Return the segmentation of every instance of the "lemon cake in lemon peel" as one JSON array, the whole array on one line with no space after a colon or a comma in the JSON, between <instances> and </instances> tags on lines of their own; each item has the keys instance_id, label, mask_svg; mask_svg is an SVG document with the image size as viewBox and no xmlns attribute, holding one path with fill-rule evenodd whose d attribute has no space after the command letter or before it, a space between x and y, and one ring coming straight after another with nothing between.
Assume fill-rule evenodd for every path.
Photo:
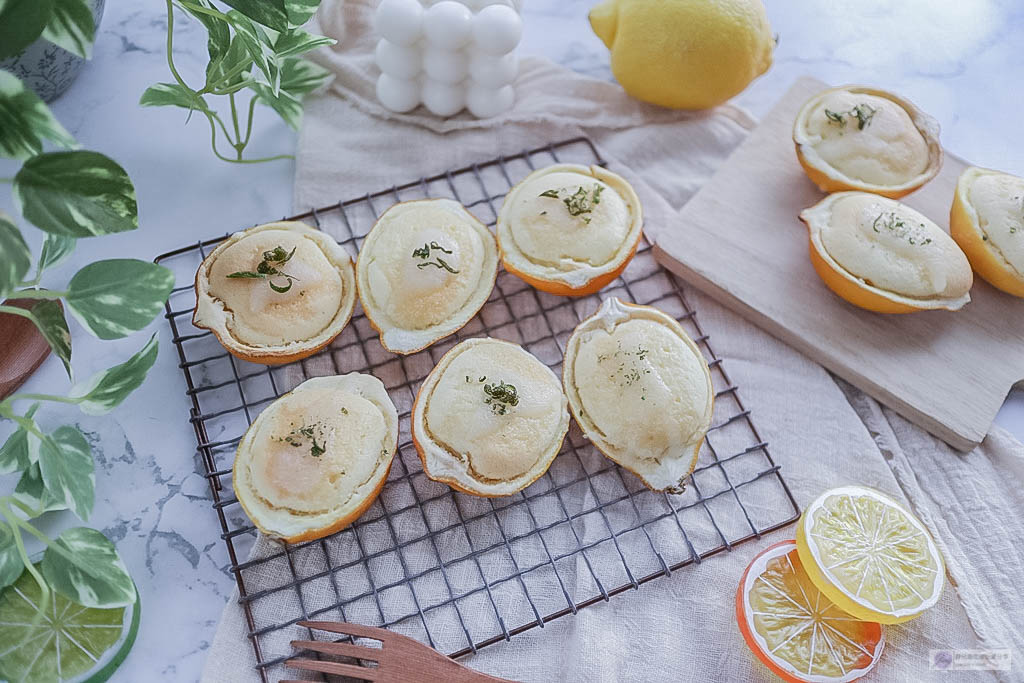
<instances>
[{"instance_id":1,"label":"lemon cake in lemon peel","mask_svg":"<svg viewBox=\"0 0 1024 683\"><path fill-rule=\"evenodd\" d=\"M994 287L1018 297L1024 297L1024 178L992 170L970 167L963 172L958 180L950 217L951 235L965 253L975 272Z\"/></svg>"},{"instance_id":2,"label":"lemon cake in lemon peel","mask_svg":"<svg viewBox=\"0 0 1024 683\"><path fill-rule=\"evenodd\" d=\"M606 298L597 312L577 326L567 343L563 368L563 383L572 414L586 436L605 455L640 477L644 484L655 491L681 492L684 479L693 472L701 445L712 420L714 393L710 370L695 342L690 338L676 320L652 307L624 303L614 297Z\"/></svg>"},{"instance_id":3,"label":"lemon cake in lemon peel","mask_svg":"<svg viewBox=\"0 0 1024 683\"><path fill-rule=\"evenodd\" d=\"M544 474L560 450L569 425L569 414L561 384L550 369L521 347L510 342L489 338L473 338L457 344L444 355L422 384L413 406L411 425L412 438L428 477L465 493L489 497L506 496L521 490Z\"/></svg>"},{"instance_id":4,"label":"lemon cake in lemon peel","mask_svg":"<svg viewBox=\"0 0 1024 683\"><path fill-rule=\"evenodd\" d=\"M383 213L368 234L360 250L356 267L359 296L369 322L380 334L381 344L391 352L406 354L416 352L455 332L472 319L489 297L496 279L498 259L496 243L492 233L459 203L449 199L428 199L397 203Z\"/></svg>"},{"instance_id":5,"label":"lemon cake in lemon peel","mask_svg":"<svg viewBox=\"0 0 1024 683\"><path fill-rule=\"evenodd\" d=\"M894 200L865 192L841 192L830 195L817 204L801 212L800 219L808 226L810 257L815 270L828 287L840 297L861 308L881 313L904 313L932 309L957 310L969 302L973 277L967 258L950 236L931 220L913 209Z\"/></svg>"},{"instance_id":6,"label":"lemon cake in lemon peel","mask_svg":"<svg viewBox=\"0 0 1024 683\"><path fill-rule=\"evenodd\" d=\"M860 190L898 199L917 189L934 177L941 167L942 155L937 121L906 100L886 91L864 86L844 86L823 91L810 99L800 110L794 124L793 135L797 156L807 175L824 192Z\"/></svg>"},{"instance_id":7,"label":"lemon cake in lemon peel","mask_svg":"<svg viewBox=\"0 0 1024 683\"><path fill-rule=\"evenodd\" d=\"M919 519L900 503L872 488L850 485L826 491L808 506L799 519L796 535L796 544L802 564L813 584L841 610L861 620L888 624L904 622L919 616L939 601L945 582L944 561L930 534Z\"/></svg>"},{"instance_id":8,"label":"lemon cake in lemon peel","mask_svg":"<svg viewBox=\"0 0 1024 683\"><path fill-rule=\"evenodd\" d=\"M329 344L343 329L351 317L356 297L355 275L351 257L332 237L300 222L277 222L234 233L204 259L195 277L196 305L192 324L211 331L231 354L246 361L268 364L281 364L305 358Z\"/></svg>"},{"instance_id":9,"label":"lemon cake in lemon peel","mask_svg":"<svg viewBox=\"0 0 1024 683\"><path fill-rule=\"evenodd\" d=\"M625 179L601 167L570 164L558 164L534 171L508 193L499 213L496 234L504 268L543 292L567 296L584 296L598 291L621 274L634 254L642 232L642 210L636 193Z\"/></svg>"},{"instance_id":10,"label":"lemon cake in lemon peel","mask_svg":"<svg viewBox=\"0 0 1024 683\"><path fill-rule=\"evenodd\" d=\"M350 525L371 505L385 483L397 446L398 414L381 381L369 375L354 373L345 375L311 378L270 404L251 425L239 443L233 468L233 485L238 500L253 523L268 537L293 543L324 537Z\"/></svg>"}]
</instances>

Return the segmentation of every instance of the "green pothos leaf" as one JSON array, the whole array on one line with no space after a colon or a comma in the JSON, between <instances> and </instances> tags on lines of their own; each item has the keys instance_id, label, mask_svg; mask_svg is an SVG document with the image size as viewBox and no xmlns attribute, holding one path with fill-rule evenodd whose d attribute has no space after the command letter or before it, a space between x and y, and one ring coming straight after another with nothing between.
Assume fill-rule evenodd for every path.
<instances>
[{"instance_id":1,"label":"green pothos leaf","mask_svg":"<svg viewBox=\"0 0 1024 683\"><path fill-rule=\"evenodd\" d=\"M235 10L231 10L226 14L235 30L236 39L240 40L251 58L256 68L264 75L271 90L275 95L278 91L280 84L280 71L272 40L265 29L255 23L247 16Z\"/></svg>"},{"instance_id":2,"label":"green pothos leaf","mask_svg":"<svg viewBox=\"0 0 1024 683\"><path fill-rule=\"evenodd\" d=\"M53 11L54 0L0 0L0 59L14 56L26 48L40 36Z\"/></svg>"},{"instance_id":3,"label":"green pothos leaf","mask_svg":"<svg viewBox=\"0 0 1024 683\"><path fill-rule=\"evenodd\" d=\"M39 267L41 271L55 267L64 262L73 252L76 246L77 242L76 238L50 233L48 233L43 244L39 260Z\"/></svg>"},{"instance_id":4,"label":"green pothos leaf","mask_svg":"<svg viewBox=\"0 0 1024 683\"><path fill-rule=\"evenodd\" d=\"M187 0L179 4L182 8L203 24L207 31L208 38L207 43L209 59L208 69L218 60L224 57L229 47L231 39L230 26L225 15L217 10L209 0Z\"/></svg>"},{"instance_id":5,"label":"green pothos leaf","mask_svg":"<svg viewBox=\"0 0 1024 683\"><path fill-rule=\"evenodd\" d=\"M0 588L4 588L17 580L24 568L16 543L14 534L20 532L12 530L7 523L0 521Z\"/></svg>"},{"instance_id":6,"label":"green pothos leaf","mask_svg":"<svg viewBox=\"0 0 1024 683\"><path fill-rule=\"evenodd\" d=\"M35 460L36 451L30 447L29 439L35 439L23 426L19 426L7 439L0 449L0 475L23 470L29 467ZM31 420L40 405L36 402L24 416Z\"/></svg>"},{"instance_id":7,"label":"green pothos leaf","mask_svg":"<svg viewBox=\"0 0 1024 683\"><path fill-rule=\"evenodd\" d=\"M121 607L134 603L137 597L133 583L113 544L99 530L83 527L67 529L46 551L41 562L42 573L53 589L77 603L88 607L105 608Z\"/></svg>"},{"instance_id":8,"label":"green pothos leaf","mask_svg":"<svg viewBox=\"0 0 1024 683\"><path fill-rule=\"evenodd\" d=\"M145 327L159 314L174 284L174 275L167 268L150 262L133 259L111 259L94 262L84 267L70 279L66 301L73 315L93 334L101 339L114 339L126 336Z\"/></svg>"},{"instance_id":9,"label":"green pothos leaf","mask_svg":"<svg viewBox=\"0 0 1024 683\"><path fill-rule=\"evenodd\" d=\"M76 143L73 137L54 117L43 101L31 91L27 89L19 79L6 71L0 70L0 157L27 159L41 152L44 140L48 140L64 147L74 147ZM0 16L0 27L5 23ZM5 43L0 37L0 46Z\"/></svg>"},{"instance_id":10,"label":"green pothos leaf","mask_svg":"<svg viewBox=\"0 0 1024 683\"><path fill-rule=\"evenodd\" d=\"M139 104L143 106L176 106L192 110L208 111L208 106L203 97L194 91L177 83L159 83L148 88L141 97Z\"/></svg>"},{"instance_id":11,"label":"green pothos leaf","mask_svg":"<svg viewBox=\"0 0 1024 683\"><path fill-rule=\"evenodd\" d=\"M30 310L30 314L34 323L49 345L54 354L61 359L69 378L72 378L71 361L71 335L61 306L57 300L39 300Z\"/></svg>"},{"instance_id":12,"label":"green pothos leaf","mask_svg":"<svg viewBox=\"0 0 1024 683\"><path fill-rule=\"evenodd\" d=\"M95 35L95 25L90 5L84 0L55 0L51 16L42 34L44 38L64 49L86 59L90 59Z\"/></svg>"},{"instance_id":13,"label":"green pothos leaf","mask_svg":"<svg viewBox=\"0 0 1024 683\"><path fill-rule=\"evenodd\" d=\"M82 411L88 414L98 415L107 413L126 399L143 381L149 369L156 360L158 349L157 335L153 335L144 347L126 362L96 374L86 381L76 385L72 388L69 395L79 400L79 406Z\"/></svg>"},{"instance_id":14,"label":"green pothos leaf","mask_svg":"<svg viewBox=\"0 0 1024 683\"><path fill-rule=\"evenodd\" d=\"M79 430L70 426L63 426L39 440L39 467L45 489L55 501L59 501L83 520L87 519L91 512L94 501L95 480L94 465L90 446Z\"/></svg>"},{"instance_id":15,"label":"green pothos leaf","mask_svg":"<svg viewBox=\"0 0 1024 683\"><path fill-rule=\"evenodd\" d=\"M282 89L276 94L267 86L261 83L257 83L252 86L260 101L274 109L289 126L295 130L299 130L303 109L301 102L298 98Z\"/></svg>"},{"instance_id":16,"label":"green pothos leaf","mask_svg":"<svg viewBox=\"0 0 1024 683\"><path fill-rule=\"evenodd\" d=\"M336 44L337 40L327 37L309 33L301 29L295 28L279 34L273 42L274 50L278 58L297 56L324 46Z\"/></svg>"},{"instance_id":17,"label":"green pothos leaf","mask_svg":"<svg viewBox=\"0 0 1024 683\"><path fill-rule=\"evenodd\" d=\"M6 215L0 212L0 300L15 289L22 281L31 266L31 253L18 228Z\"/></svg>"},{"instance_id":18,"label":"green pothos leaf","mask_svg":"<svg viewBox=\"0 0 1024 683\"><path fill-rule=\"evenodd\" d=\"M253 60L246 46L246 40L236 35L231 40L229 48L222 59L208 64L206 75L206 87L216 88L218 94L227 94L242 88L250 80L249 72L253 65Z\"/></svg>"},{"instance_id":19,"label":"green pothos leaf","mask_svg":"<svg viewBox=\"0 0 1024 683\"><path fill-rule=\"evenodd\" d=\"M333 74L327 69L305 59L293 57L283 60L281 64L281 90L296 96L300 96L313 92L331 80Z\"/></svg>"},{"instance_id":20,"label":"green pothos leaf","mask_svg":"<svg viewBox=\"0 0 1024 683\"><path fill-rule=\"evenodd\" d=\"M43 481L39 463L33 463L23 473L14 490L13 497L34 510L41 512L55 511L67 509L67 505L62 500L58 500L52 493L47 490Z\"/></svg>"},{"instance_id":21,"label":"green pothos leaf","mask_svg":"<svg viewBox=\"0 0 1024 683\"><path fill-rule=\"evenodd\" d=\"M13 190L15 201L25 218L44 231L72 237L89 237L131 230L138 228L138 219L135 189L127 173L117 163L100 153L85 150L41 154L28 160L15 177Z\"/></svg>"}]
</instances>

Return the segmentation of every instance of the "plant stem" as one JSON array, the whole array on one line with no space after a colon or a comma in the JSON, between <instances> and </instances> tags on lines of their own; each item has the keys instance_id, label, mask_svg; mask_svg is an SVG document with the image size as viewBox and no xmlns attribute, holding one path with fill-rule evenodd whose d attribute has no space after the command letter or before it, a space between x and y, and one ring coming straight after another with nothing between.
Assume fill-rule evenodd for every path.
<instances>
[{"instance_id":1,"label":"plant stem","mask_svg":"<svg viewBox=\"0 0 1024 683\"><path fill-rule=\"evenodd\" d=\"M32 563L26 550L18 527L22 526L13 511L9 507L5 510L0 507L0 516L5 518L14 536L20 557L25 568L30 573L40 589L41 598L36 617L33 621L33 627L38 624L38 620L45 614L50 598L50 589L45 580ZM31 637L34 628L28 630L22 642ZM33 531L37 531L32 526L27 524Z\"/></svg>"},{"instance_id":2,"label":"plant stem","mask_svg":"<svg viewBox=\"0 0 1024 683\"><path fill-rule=\"evenodd\" d=\"M26 289L17 291L12 293L12 298L43 299L56 299L68 296L69 291L61 291L46 289ZM5 307L4 312L13 312L6 309L11 307Z\"/></svg>"},{"instance_id":3,"label":"plant stem","mask_svg":"<svg viewBox=\"0 0 1024 683\"><path fill-rule=\"evenodd\" d=\"M34 319L30 312L17 306L0 305L0 313L5 313L20 316L34 321Z\"/></svg>"},{"instance_id":4,"label":"plant stem","mask_svg":"<svg viewBox=\"0 0 1024 683\"><path fill-rule=\"evenodd\" d=\"M243 143L247 145L251 135L255 106L258 97L254 96L250 99L247 120L246 134Z\"/></svg>"},{"instance_id":5,"label":"plant stem","mask_svg":"<svg viewBox=\"0 0 1024 683\"><path fill-rule=\"evenodd\" d=\"M34 510L24 503L11 495L0 497L0 504L14 505L20 509L31 518L37 517L43 512Z\"/></svg>"},{"instance_id":6,"label":"plant stem","mask_svg":"<svg viewBox=\"0 0 1024 683\"><path fill-rule=\"evenodd\" d=\"M246 144L242 142L238 118L238 112L236 104L235 93L230 93L229 97L232 119L236 142L234 145L238 160L242 159L242 154Z\"/></svg>"},{"instance_id":7,"label":"plant stem","mask_svg":"<svg viewBox=\"0 0 1024 683\"><path fill-rule=\"evenodd\" d=\"M58 402L72 404L76 404L82 401L76 398L45 394L27 393L17 393L7 397L4 402L12 402L18 400L30 400Z\"/></svg>"}]
</instances>

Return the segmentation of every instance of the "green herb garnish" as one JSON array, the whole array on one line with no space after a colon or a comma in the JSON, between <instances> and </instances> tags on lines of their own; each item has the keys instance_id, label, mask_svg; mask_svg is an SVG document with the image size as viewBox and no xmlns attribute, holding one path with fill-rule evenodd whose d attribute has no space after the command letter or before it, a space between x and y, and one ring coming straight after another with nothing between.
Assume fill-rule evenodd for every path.
<instances>
[{"instance_id":1,"label":"green herb garnish","mask_svg":"<svg viewBox=\"0 0 1024 683\"><path fill-rule=\"evenodd\" d=\"M888 231L898 237L906 238L910 245L927 245L932 242L932 238L926 238L920 241L917 241L914 234L903 219L899 217L893 212L882 212L872 221L872 229L877 233L881 233L883 229ZM923 223L918 223L921 228L925 227Z\"/></svg>"},{"instance_id":2,"label":"green herb garnish","mask_svg":"<svg viewBox=\"0 0 1024 683\"><path fill-rule=\"evenodd\" d=\"M226 278L239 279L267 279L270 287L274 292L283 293L288 292L297 278L282 271L281 267L291 259L295 252L297 247L288 252L280 246L276 246L273 250L263 252L263 259L257 266L256 271L240 271L228 274ZM286 285L274 284L273 276L280 276L288 280Z\"/></svg>"},{"instance_id":3,"label":"green herb garnish","mask_svg":"<svg viewBox=\"0 0 1024 683\"><path fill-rule=\"evenodd\" d=\"M431 250L435 250L440 251L446 254L451 254L454 252L441 246L435 241L429 243L425 243L422 247L415 249L412 253L413 258L425 259L423 262L416 265L420 269L430 266L445 270L456 275L460 270L453 269L442 257L437 257L435 261L426 260L431 258Z\"/></svg>"},{"instance_id":4,"label":"green herb garnish","mask_svg":"<svg viewBox=\"0 0 1024 683\"><path fill-rule=\"evenodd\" d=\"M491 406L493 413L499 415L505 415L509 407L518 405L519 399L517 390L514 385L501 381L496 384L490 383L484 385L483 390L486 397L484 403Z\"/></svg>"},{"instance_id":5,"label":"green herb garnish","mask_svg":"<svg viewBox=\"0 0 1024 683\"><path fill-rule=\"evenodd\" d=\"M581 185L571 194L567 194L569 190L565 188L550 189L540 193L540 197L559 199L564 203L570 216L579 216L593 212L594 207L600 203L600 196L605 187L595 183L589 192ZM589 225L591 218L588 216L583 216L582 220ZM560 193L564 193L568 196L562 197Z\"/></svg>"},{"instance_id":6,"label":"green herb garnish","mask_svg":"<svg viewBox=\"0 0 1024 683\"><path fill-rule=\"evenodd\" d=\"M326 452L326 441L323 434L323 425L319 422L312 425L305 425L297 429L293 429L287 436L276 439L293 447L303 447L308 445L310 449L310 455L313 457L319 457ZM347 413L346 409L342 407L342 412Z\"/></svg>"},{"instance_id":7,"label":"green herb garnish","mask_svg":"<svg viewBox=\"0 0 1024 683\"><path fill-rule=\"evenodd\" d=\"M620 360L615 369L610 375L610 379L623 387L628 387L640 381L644 375L651 374L651 369L644 363L650 350L638 344L635 350L626 350L622 348L622 343L618 342L616 351L612 353L600 354L596 357L599 363L612 359ZM646 400L646 388L642 388L641 400Z\"/></svg>"},{"instance_id":8,"label":"green herb garnish","mask_svg":"<svg viewBox=\"0 0 1024 683\"><path fill-rule=\"evenodd\" d=\"M845 128L847 116L851 116L856 118L858 122L858 130L862 130L870 123L873 116L877 110L864 102L855 106L847 112L835 112L826 108L824 111L825 115L831 124L836 124L841 128Z\"/></svg>"}]
</instances>

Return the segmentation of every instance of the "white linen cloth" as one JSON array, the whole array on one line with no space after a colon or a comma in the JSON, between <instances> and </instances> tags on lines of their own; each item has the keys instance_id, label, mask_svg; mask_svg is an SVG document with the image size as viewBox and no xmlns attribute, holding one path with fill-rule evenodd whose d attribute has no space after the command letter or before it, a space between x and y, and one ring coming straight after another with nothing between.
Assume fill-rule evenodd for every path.
<instances>
[{"instance_id":1,"label":"white linen cloth","mask_svg":"<svg viewBox=\"0 0 1024 683\"><path fill-rule=\"evenodd\" d=\"M691 289L687 295L751 413L801 508L827 488L849 483L871 485L907 501L933 533L946 560L948 580L941 602L919 619L888 628L886 652L868 681L952 680L1024 680L1024 592L1016 586L1024 570L1024 446L996 426L971 454L959 454L784 344ZM441 121L420 109L401 116L379 106L374 95L373 35L369 25L375 0L326 1L320 11L321 31L340 39L334 50L316 56L337 75L328 93L308 99L298 152L294 204L297 212L380 189L424 175L582 134L594 140L612 168L635 184L644 207L647 235L671 228L677 212L755 125L746 113L728 105L702 114L652 108L628 98L617 85L587 78L540 59L522 59L515 109L493 120L476 120L464 115ZM740 575L753 556L772 543L794 537L791 526L599 604L484 649L463 661L478 670L521 681L755 681L775 679L746 648L735 623L734 596ZM253 652L243 611L235 599L228 602L208 656L203 678L209 681L256 681ZM1011 648L1013 671L948 673L928 670L930 649ZM333 600L330 584L313 582L302 589L307 601ZM278 593L282 613L297 614L296 591ZM304 573L324 571L323 560L303 555ZM252 550L255 558L278 550L261 537ZM578 598L589 594L583 565L579 566ZM297 678L299 671L274 667L270 676ZM267 585L281 585L282 576L266 576ZM261 590L250 573L248 591Z\"/></svg>"}]
</instances>

